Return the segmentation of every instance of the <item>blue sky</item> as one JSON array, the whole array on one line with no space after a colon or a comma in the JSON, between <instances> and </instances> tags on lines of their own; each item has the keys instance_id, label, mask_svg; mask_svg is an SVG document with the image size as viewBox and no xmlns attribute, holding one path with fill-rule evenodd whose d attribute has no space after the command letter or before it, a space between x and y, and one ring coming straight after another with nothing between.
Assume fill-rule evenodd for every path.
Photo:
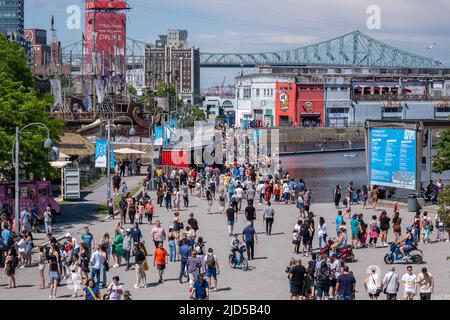
<instances>
[{"instance_id":1,"label":"blue sky","mask_svg":"<svg viewBox=\"0 0 450 320\"><path fill-rule=\"evenodd\" d=\"M450 66L450 20L447 16L450 12L450 1L446 0L343 0L276 0L128 0L132 9L128 15L128 36L143 41L153 43L158 34L164 34L168 28L179 28L189 30L188 44L197 47L204 52L260 52L299 47L330 39L355 30L359 30L375 38L397 47L442 61L445 65ZM59 38L63 46L81 39L81 30L68 30L65 23L69 15L66 12L68 6L75 5L83 6L84 0L26 0L25 17L25 27L50 28L51 14L55 14L55 23ZM202 71L202 88L221 82L226 74L226 83L231 83L238 70L215 69ZM381 30L368 30L366 23L369 16L366 12L368 5L378 5L381 11ZM426 48L436 42L432 49Z\"/></svg>"}]
</instances>

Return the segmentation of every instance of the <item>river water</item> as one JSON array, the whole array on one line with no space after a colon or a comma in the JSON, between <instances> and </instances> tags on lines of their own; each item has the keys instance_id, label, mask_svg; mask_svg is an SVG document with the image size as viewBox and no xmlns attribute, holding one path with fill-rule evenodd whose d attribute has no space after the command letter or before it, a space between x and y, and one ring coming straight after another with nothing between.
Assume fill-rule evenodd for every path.
<instances>
[{"instance_id":1,"label":"river water","mask_svg":"<svg viewBox=\"0 0 450 320\"><path fill-rule=\"evenodd\" d=\"M312 190L314 202L333 202L333 197L332 192L335 185L338 184L345 190L351 180L353 181L356 188L360 188L367 183L365 164L365 152L355 152L356 157L344 157L345 152L341 153L326 153L302 155L282 156L281 158L283 170L289 172L289 175L297 180L303 178L308 188Z\"/></svg>"}]
</instances>

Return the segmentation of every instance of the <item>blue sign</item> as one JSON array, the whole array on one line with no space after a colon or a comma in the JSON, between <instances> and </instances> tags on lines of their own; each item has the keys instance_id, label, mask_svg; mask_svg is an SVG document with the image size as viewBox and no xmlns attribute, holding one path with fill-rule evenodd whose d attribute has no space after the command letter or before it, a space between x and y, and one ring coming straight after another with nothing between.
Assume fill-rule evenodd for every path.
<instances>
[{"instance_id":1,"label":"blue sign","mask_svg":"<svg viewBox=\"0 0 450 320\"><path fill-rule=\"evenodd\" d=\"M100 168L106 168L107 166L107 141L105 140L97 140L96 143L95 163L95 167ZM112 144L110 145L111 159L111 163L110 161L111 168L114 168L115 166L114 152L114 148Z\"/></svg>"},{"instance_id":2,"label":"blue sign","mask_svg":"<svg viewBox=\"0 0 450 320\"><path fill-rule=\"evenodd\" d=\"M395 187L413 190L417 189L416 188L417 171L416 169L417 149L416 145L417 135L415 130L388 128L371 128L369 133L370 147L370 184Z\"/></svg>"},{"instance_id":3,"label":"blue sign","mask_svg":"<svg viewBox=\"0 0 450 320\"><path fill-rule=\"evenodd\" d=\"M162 126L155 126L154 129L154 145L162 145L163 131L163 130Z\"/></svg>"}]
</instances>

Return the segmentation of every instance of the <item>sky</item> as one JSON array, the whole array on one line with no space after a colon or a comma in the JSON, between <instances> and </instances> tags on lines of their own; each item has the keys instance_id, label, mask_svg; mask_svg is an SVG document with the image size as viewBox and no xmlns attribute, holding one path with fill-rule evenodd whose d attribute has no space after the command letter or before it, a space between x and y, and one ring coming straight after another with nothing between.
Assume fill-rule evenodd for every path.
<instances>
[{"instance_id":1,"label":"sky","mask_svg":"<svg viewBox=\"0 0 450 320\"><path fill-rule=\"evenodd\" d=\"M358 30L386 43L405 50L436 59L450 67L450 20L447 16L450 12L450 0L444 0L307 0L129 0L130 9L127 20L127 36L144 42L153 43L159 34L165 34L168 28L188 29L188 45L200 48L201 52L239 53L250 52L264 52L295 48L324 41ZM82 14L81 27L84 27L83 10L83 0L25 0L25 26L50 29L51 14L55 14L55 27L58 31L58 37L63 46L81 40L82 29L68 30L66 23L68 17L67 8L72 5L80 6ZM233 69L201 69L201 87L205 88L222 82L226 75L225 84L232 84L239 70ZM370 30L366 24L370 16L366 11L370 5L376 5L380 11L380 29ZM253 72L250 68L244 72Z\"/></svg>"}]
</instances>

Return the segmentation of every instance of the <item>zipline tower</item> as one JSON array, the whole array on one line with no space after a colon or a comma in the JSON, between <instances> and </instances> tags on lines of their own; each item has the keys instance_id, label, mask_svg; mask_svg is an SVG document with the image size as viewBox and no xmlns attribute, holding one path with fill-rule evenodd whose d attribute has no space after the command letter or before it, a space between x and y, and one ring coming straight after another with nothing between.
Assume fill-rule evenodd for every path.
<instances>
[{"instance_id":1,"label":"zipline tower","mask_svg":"<svg viewBox=\"0 0 450 320\"><path fill-rule=\"evenodd\" d=\"M85 9L86 9L85 18L85 43L86 49L85 62L87 74L92 77L92 83L97 82L92 88L92 92L98 91L99 81L108 83L108 94L124 94L126 75L126 12L130 9L126 1L108 1L86 0ZM95 98L96 94L92 94L94 110L96 105Z\"/></svg>"}]
</instances>

